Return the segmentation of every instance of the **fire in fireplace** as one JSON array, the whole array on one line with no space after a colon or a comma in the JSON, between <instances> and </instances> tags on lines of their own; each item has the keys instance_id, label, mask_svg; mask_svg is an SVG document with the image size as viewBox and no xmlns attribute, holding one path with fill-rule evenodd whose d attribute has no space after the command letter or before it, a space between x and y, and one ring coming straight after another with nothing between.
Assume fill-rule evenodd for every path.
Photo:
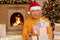
<instances>
[{"instance_id":1,"label":"fire in fireplace","mask_svg":"<svg viewBox=\"0 0 60 40\"><path fill-rule=\"evenodd\" d=\"M20 12L16 12L12 14L10 20L10 25L14 27L21 26L23 26L24 22L24 18L22 14Z\"/></svg>"}]
</instances>

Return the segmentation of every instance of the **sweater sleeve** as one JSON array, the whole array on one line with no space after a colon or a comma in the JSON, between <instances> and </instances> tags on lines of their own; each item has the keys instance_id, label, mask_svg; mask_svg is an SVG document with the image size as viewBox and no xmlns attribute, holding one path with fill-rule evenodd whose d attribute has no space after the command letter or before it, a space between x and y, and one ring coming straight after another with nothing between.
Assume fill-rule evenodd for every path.
<instances>
[{"instance_id":1,"label":"sweater sleeve","mask_svg":"<svg viewBox=\"0 0 60 40\"><path fill-rule=\"evenodd\" d=\"M23 40L27 40L27 32L28 34L27 30L28 24L27 26L27 21L24 23L23 34L22 33Z\"/></svg>"},{"instance_id":2,"label":"sweater sleeve","mask_svg":"<svg viewBox=\"0 0 60 40\"><path fill-rule=\"evenodd\" d=\"M53 37L52 29L50 23L50 21L47 28L47 31L49 39L52 39Z\"/></svg>"}]
</instances>

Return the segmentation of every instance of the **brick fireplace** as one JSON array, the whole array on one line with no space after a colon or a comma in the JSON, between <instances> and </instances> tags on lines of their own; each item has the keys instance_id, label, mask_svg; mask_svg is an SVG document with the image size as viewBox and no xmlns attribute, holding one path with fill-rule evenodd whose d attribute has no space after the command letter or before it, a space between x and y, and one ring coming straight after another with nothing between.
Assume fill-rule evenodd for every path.
<instances>
[{"instance_id":1,"label":"brick fireplace","mask_svg":"<svg viewBox=\"0 0 60 40\"><path fill-rule=\"evenodd\" d=\"M27 14L28 4L26 5L25 4L0 4L0 16L1 18L0 18L0 24L6 24L6 31L7 31L7 34L22 34L23 25L22 26L19 25L15 27L15 26L11 26L11 22L12 20L11 19L13 19L13 18L11 18L14 13L16 13L16 14L20 14L21 19L20 20L23 20L22 23L23 23L26 18L28 18L29 15ZM21 16L22 15L22 17ZM23 18L23 19L22 19Z\"/></svg>"}]
</instances>

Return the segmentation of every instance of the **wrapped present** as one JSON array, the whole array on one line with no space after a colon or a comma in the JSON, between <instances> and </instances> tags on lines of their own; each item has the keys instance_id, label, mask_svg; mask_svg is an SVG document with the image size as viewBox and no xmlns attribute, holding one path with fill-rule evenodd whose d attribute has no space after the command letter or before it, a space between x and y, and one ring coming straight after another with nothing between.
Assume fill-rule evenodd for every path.
<instances>
[{"instance_id":1,"label":"wrapped present","mask_svg":"<svg viewBox=\"0 0 60 40\"><path fill-rule=\"evenodd\" d=\"M33 33L34 31L36 35L37 33L38 37L38 39L41 40L48 40L47 29L46 29L48 25L48 22L43 21L45 20L40 20L42 21L36 23L33 27ZM37 38L37 35L36 38L34 35L32 38L32 40L35 40L33 39Z\"/></svg>"},{"instance_id":2,"label":"wrapped present","mask_svg":"<svg viewBox=\"0 0 60 40\"><path fill-rule=\"evenodd\" d=\"M40 36L47 35L47 31L46 27L40 27Z\"/></svg>"},{"instance_id":3,"label":"wrapped present","mask_svg":"<svg viewBox=\"0 0 60 40\"><path fill-rule=\"evenodd\" d=\"M0 37L5 37L6 35L6 25L4 24L0 24Z\"/></svg>"},{"instance_id":4,"label":"wrapped present","mask_svg":"<svg viewBox=\"0 0 60 40\"><path fill-rule=\"evenodd\" d=\"M40 36L47 35L47 29L46 29L49 23L43 20L41 20L40 23Z\"/></svg>"},{"instance_id":5,"label":"wrapped present","mask_svg":"<svg viewBox=\"0 0 60 40\"><path fill-rule=\"evenodd\" d=\"M42 35L47 35L47 32L46 27L39 27L41 28L37 27L33 27L33 32L34 30L35 34Z\"/></svg>"},{"instance_id":6,"label":"wrapped present","mask_svg":"<svg viewBox=\"0 0 60 40\"><path fill-rule=\"evenodd\" d=\"M47 34L47 30L46 27L48 26L48 22L42 21L40 22L42 23L38 23L34 26L33 27L33 32L34 30L35 34L42 35L46 35ZM40 25L39 26L39 24L40 24Z\"/></svg>"},{"instance_id":7,"label":"wrapped present","mask_svg":"<svg viewBox=\"0 0 60 40\"><path fill-rule=\"evenodd\" d=\"M33 32L36 34L40 35L40 28L38 27L33 27Z\"/></svg>"},{"instance_id":8,"label":"wrapped present","mask_svg":"<svg viewBox=\"0 0 60 40\"><path fill-rule=\"evenodd\" d=\"M46 21L42 20L40 22L40 27L47 27L49 24L49 22L44 22Z\"/></svg>"}]
</instances>

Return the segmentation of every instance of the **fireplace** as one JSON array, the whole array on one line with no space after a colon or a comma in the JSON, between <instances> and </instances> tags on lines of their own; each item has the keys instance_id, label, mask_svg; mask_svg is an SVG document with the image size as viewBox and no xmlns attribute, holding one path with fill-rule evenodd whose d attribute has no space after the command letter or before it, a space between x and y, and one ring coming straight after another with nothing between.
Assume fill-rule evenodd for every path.
<instances>
[{"instance_id":1,"label":"fireplace","mask_svg":"<svg viewBox=\"0 0 60 40\"><path fill-rule=\"evenodd\" d=\"M29 4L25 5L26 4L5 4L1 5L0 3L0 18L1 16L0 20L0 24L6 24L6 29L8 36L10 34L14 34L12 35L17 34L22 34L23 29L24 25L24 21L28 18L29 14L28 16L27 12ZM3 9L2 10L2 8L3 8Z\"/></svg>"},{"instance_id":2,"label":"fireplace","mask_svg":"<svg viewBox=\"0 0 60 40\"><path fill-rule=\"evenodd\" d=\"M8 24L8 28L7 26L9 32L10 31L22 31L23 29L24 23L25 18L26 20L26 14L24 13L26 13L25 9L23 9L21 8L20 10L16 9L18 10L14 10L14 8L11 10L12 9L8 10L8 17L9 15Z\"/></svg>"},{"instance_id":3,"label":"fireplace","mask_svg":"<svg viewBox=\"0 0 60 40\"><path fill-rule=\"evenodd\" d=\"M13 27L23 26L24 22L24 18L22 14L18 12L16 12L12 14L10 18L10 25Z\"/></svg>"}]
</instances>

